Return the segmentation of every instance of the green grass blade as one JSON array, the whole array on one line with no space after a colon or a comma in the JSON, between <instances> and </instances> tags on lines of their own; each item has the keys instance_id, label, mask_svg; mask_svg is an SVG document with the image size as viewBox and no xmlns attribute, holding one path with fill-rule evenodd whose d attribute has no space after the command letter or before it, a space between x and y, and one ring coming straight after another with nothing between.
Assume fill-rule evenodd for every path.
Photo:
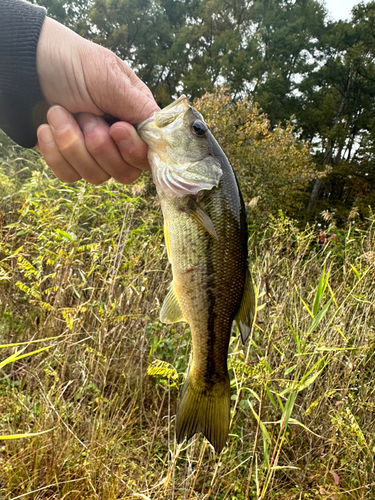
<instances>
[{"instance_id":1,"label":"green grass blade","mask_svg":"<svg viewBox=\"0 0 375 500\"><path fill-rule=\"evenodd\" d=\"M317 327L321 321L324 317L333 300L332 296L320 312L316 315L307 333L307 335L309 335L314 332Z\"/></svg>"},{"instance_id":2,"label":"green grass blade","mask_svg":"<svg viewBox=\"0 0 375 500\"><path fill-rule=\"evenodd\" d=\"M21 351L22 353L26 348L27 347L24 348L20 351L18 351L1 362L0 363L0 369L1 369L8 364L24 358L27 357L34 355L47 350L51 348L53 346L47 346L31 352L19 355Z\"/></svg>"},{"instance_id":3,"label":"green grass blade","mask_svg":"<svg viewBox=\"0 0 375 500\"><path fill-rule=\"evenodd\" d=\"M34 433L28 433L20 434L6 435L0 436L0 441L3 440L11 440L18 439L29 438L42 435L52 431L55 428L52 428L45 431L38 432Z\"/></svg>"},{"instance_id":4,"label":"green grass blade","mask_svg":"<svg viewBox=\"0 0 375 500\"><path fill-rule=\"evenodd\" d=\"M321 276L316 293L312 309L312 313L314 317L317 315L318 311L328 283L329 275L329 270L326 275L325 272L325 266L324 264Z\"/></svg>"}]
</instances>

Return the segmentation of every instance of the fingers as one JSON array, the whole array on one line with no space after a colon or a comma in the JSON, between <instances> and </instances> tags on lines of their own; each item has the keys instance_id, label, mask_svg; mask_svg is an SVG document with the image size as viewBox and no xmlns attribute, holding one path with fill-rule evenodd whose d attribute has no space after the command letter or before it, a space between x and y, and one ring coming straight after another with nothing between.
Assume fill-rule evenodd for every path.
<instances>
[{"instance_id":1,"label":"fingers","mask_svg":"<svg viewBox=\"0 0 375 500\"><path fill-rule=\"evenodd\" d=\"M148 161L147 156L148 148L145 142L140 137L133 126L126 122L117 122L111 126L109 133L113 140L114 140L123 159L128 164L133 165L144 170L151 170Z\"/></svg>"},{"instance_id":2,"label":"fingers","mask_svg":"<svg viewBox=\"0 0 375 500\"><path fill-rule=\"evenodd\" d=\"M110 176L105 172L91 155L85 146L84 137L82 132L74 118L73 115L60 106L53 106L48 110L47 117L49 127L54 139L54 145L52 142L46 143L46 137L48 133L43 126L38 135L39 147L47 163L59 178L68 182L72 182L82 177L90 182L94 184L99 184L107 180Z\"/></svg>"},{"instance_id":3,"label":"fingers","mask_svg":"<svg viewBox=\"0 0 375 500\"><path fill-rule=\"evenodd\" d=\"M149 168L147 157L147 146L140 138L133 127L127 123L119 125L121 132L114 137L110 135L110 127L102 118L86 113L77 114L77 120L84 133L85 143L87 149L106 173L118 181L124 184L129 184L133 182L140 176L143 169ZM118 143L114 139L118 139Z\"/></svg>"},{"instance_id":4,"label":"fingers","mask_svg":"<svg viewBox=\"0 0 375 500\"><path fill-rule=\"evenodd\" d=\"M82 178L94 184L99 184L112 177L122 183L127 184L132 182L140 176L142 169L149 169L147 158L147 146L140 138L133 127L127 123L117 123L110 128L104 119L90 113L79 113L76 118L60 106L53 106L47 113L48 125L41 125L38 130L38 136L39 148L44 157L46 162L58 178L66 182L74 182Z\"/></svg>"},{"instance_id":5,"label":"fingers","mask_svg":"<svg viewBox=\"0 0 375 500\"><path fill-rule=\"evenodd\" d=\"M54 135L50 126L46 124L42 124L37 130L38 144L39 149L43 156L47 164L53 171L57 178L65 182L72 183L77 181L82 178L75 169L68 163L60 152L56 143Z\"/></svg>"}]
</instances>

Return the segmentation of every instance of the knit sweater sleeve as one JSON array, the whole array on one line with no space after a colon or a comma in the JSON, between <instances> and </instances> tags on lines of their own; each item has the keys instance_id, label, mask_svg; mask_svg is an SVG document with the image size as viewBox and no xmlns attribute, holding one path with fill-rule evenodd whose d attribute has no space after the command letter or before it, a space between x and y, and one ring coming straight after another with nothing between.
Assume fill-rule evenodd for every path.
<instances>
[{"instance_id":1,"label":"knit sweater sleeve","mask_svg":"<svg viewBox=\"0 0 375 500\"><path fill-rule=\"evenodd\" d=\"M0 0L0 128L16 142L25 147L34 147L37 141L36 129L44 120L46 107L38 79L36 63L36 52L39 36L46 13L45 9L30 4L22 0Z\"/></svg>"}]
</instances>

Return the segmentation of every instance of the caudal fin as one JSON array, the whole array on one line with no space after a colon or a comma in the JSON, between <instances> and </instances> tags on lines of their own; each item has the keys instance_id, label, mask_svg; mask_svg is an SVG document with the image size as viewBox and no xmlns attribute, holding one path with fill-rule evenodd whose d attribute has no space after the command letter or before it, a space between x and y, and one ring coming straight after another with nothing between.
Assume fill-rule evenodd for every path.
<instances>
[{"instance_id":1,"label":"caudal fin","mask_svg":"<svg viewBox=\"0 0 375 500\"><path fill-rule=\"evenodd\" d=\"M229 430L230 414L230 384L228 376L223 380L209 387L208 387L200 381L196 381L191 371L184 385L176 417L176 434L177 442L181 443L185 437L188 441L195 433L200 432L208 439L218 453L222 450L226 442Z\"/></svg>"}]
</instances>

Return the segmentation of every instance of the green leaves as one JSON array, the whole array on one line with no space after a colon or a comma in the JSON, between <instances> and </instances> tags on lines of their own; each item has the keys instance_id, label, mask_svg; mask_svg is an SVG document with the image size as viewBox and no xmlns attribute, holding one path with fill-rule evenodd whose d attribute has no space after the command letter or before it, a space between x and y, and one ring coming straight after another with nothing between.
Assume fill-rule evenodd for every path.
<instances>
[{"instance_id":1,"label":"green leaves","mask_svg":"<svg viewBox=\"0 0 375 500\"><path fill-rule=\"evenodd\" d=\"M312 311L314 318L317 314L322 300L328 283L329 277L329 270L326 274L325 269L325 265L324 265L321 276L318 286L313 304Z\"/></svg>"},{"instance_id":2,"label":"green leaves","mask_svg":"<svg viewBox=\"0 0 375 500\"><path fill-rule=\"evenodd\" d=\"M147 371L147 375L154 377L159 377L170 379L175 382L178 380L178 375L177 371L173 365L165 361L161 360L154 360L151 365L148 366Z\"/></svg>"},{"instance_id":3,"label":"green leaves","mask_svg":"<svg viewBox=\"0 0 375 500\"><path fill-rule=\"evenodd\" d=\"M256 200L251 207L251 220L268 213L277 214L279 210L297 217L305 207L301 204L303 191L314 176L313 167L308 147L298 140L298 133L290 122L285 128L280 126L271 132L269 121L256 105L247 99L239 99L235 102L231 99L229 90L220 89L214 94L206 95L196 102L195 106L204 116L215 137L228 156L238 176L242 192L248 203L252 200Z\"/></svg>"},{"instance_id":4,"label":"green leaves","mask_svg":"<svg viewBox=\"0 0 375 500\"><path fill-rule=\"evenodd\" d=\"M0 435L0 440L11 440L18 439L29 438L42 435L46 433L50 432L54 429L47 429L49 430L33 433L16 434L10 435Z\"/></svg>"}]
</instances>

